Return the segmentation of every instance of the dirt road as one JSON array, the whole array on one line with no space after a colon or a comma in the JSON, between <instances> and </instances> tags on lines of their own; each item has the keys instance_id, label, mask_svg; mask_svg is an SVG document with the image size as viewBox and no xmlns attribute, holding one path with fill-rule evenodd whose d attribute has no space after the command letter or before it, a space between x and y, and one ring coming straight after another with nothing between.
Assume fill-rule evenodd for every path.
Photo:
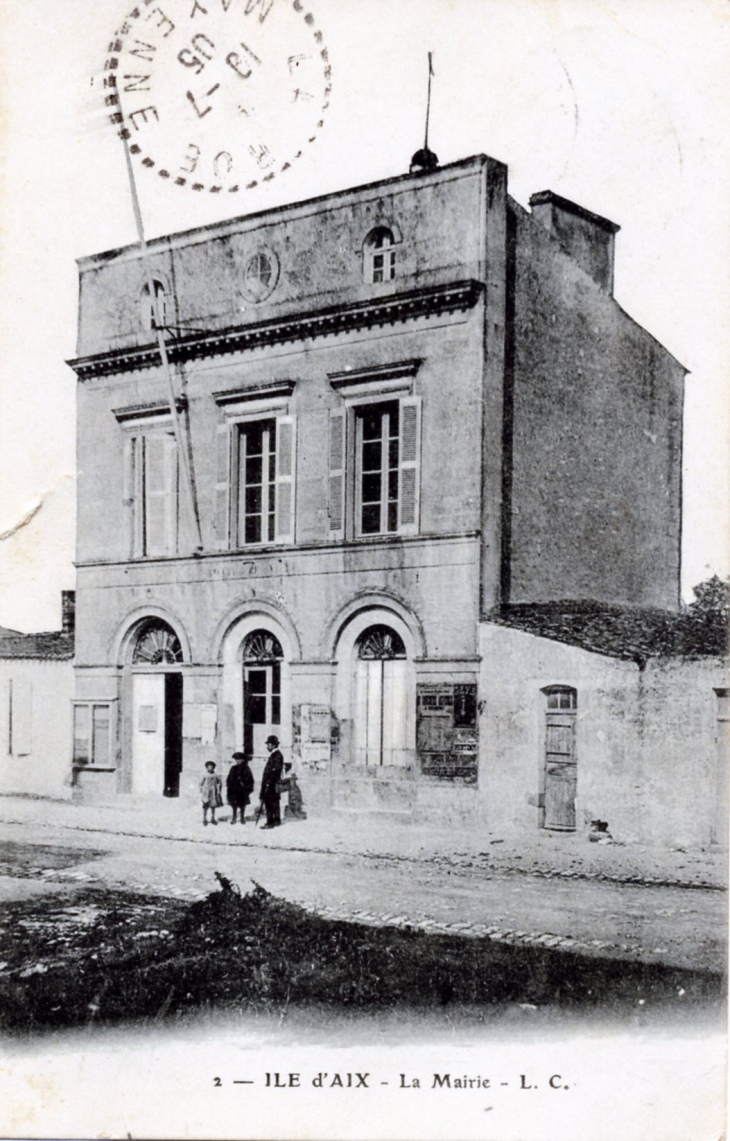
<instances>
[{"instance_id":1,"label":"dirt road","mask_svg":"<svg viewBox=\"0 0 730 1141\"><path fill-rule=\"evenodd\" d=\"M122 888L186 899L201 898L216 886L214 874L218 870L247 891L253 879L272 893L332 918L356 918L361 922L485 935L500 942L566 948L585 955L632 960L692 969L722 971L726 962L726 893L706 887L643 886L577 876L569 879L485 868L454 858L374 853L356 855L334 850L304 850L298 847L296 829L282 829L275 846L263 843L261 833L220 824L209 836L201 833L194 839L153 838L100 830L83 831L61 824L27 821L0 825L5 856L0 879L0 898L18 900L78 886Z\"/></svg>"}]
</instances>

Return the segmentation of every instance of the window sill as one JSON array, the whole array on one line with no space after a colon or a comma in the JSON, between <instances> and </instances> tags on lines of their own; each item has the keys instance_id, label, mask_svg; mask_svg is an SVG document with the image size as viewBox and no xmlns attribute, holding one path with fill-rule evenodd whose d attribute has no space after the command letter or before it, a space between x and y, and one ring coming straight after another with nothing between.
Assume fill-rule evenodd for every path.
<instances>
[{"instance_id":1,"label":"window sill","mask_svg":"<svg viewBox=\"0 0 730 1141\"><path fill-rule=\"evenodd\" d=\"M86 764L82 762L73 762L72 769L75 772L117 772L117 766L105 766Z\"/></svg>"}]
</instances>

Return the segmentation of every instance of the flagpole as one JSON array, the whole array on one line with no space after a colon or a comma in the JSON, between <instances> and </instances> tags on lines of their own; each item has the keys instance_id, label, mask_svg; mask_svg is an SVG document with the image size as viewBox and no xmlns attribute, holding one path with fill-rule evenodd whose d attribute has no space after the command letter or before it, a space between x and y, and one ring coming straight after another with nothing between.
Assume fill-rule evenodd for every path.
<instances>
[{"instance_id":1,"label":"flagpole","mask_svg":"<svg viewBox=\"0 0 730 1141\"><path fill-rule=\"evenodd\" d=\"M433 73L432 60L432 52L428 51L428 82L427 105L424 148L427 152L428 146L429 123L430 115L431 89L431 81Z\"/></svg>"},{"instance_id":2,"label":"flagpole","mask_svg":"<svg viewBox=\"0 0 730 1141\"><path fill-rule=\"evenodd\" d=\"M162 319L151 266L134 171L128 140L128 131L124 124L124 117L119 93L117 92L120 115L122 122L120 133L123 143L132 204L146 282L152 308L157 344L168 389L169 402L174 434L191 506L197 540L197 551L202 551L203 543L198 504L189 456L178 414L173 377L164 336L164 324Z\"/></svg>"}]
</instances>

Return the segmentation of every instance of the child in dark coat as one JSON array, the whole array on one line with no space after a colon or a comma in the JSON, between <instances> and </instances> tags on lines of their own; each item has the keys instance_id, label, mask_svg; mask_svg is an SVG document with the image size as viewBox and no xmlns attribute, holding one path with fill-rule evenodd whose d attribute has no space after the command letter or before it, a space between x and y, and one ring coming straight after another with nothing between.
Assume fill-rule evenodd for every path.
<instances>
[{"instance_id":1,"label":"child in dark coat","mask_svg":"<svg viewBox=\"0 0 730 1141\"><path fill-rule=\"evenodd\" d=\"M235 823L240 811L240 823L245 824L245 808L250 802L250 797L254 787L254 778L249 765L249 759L244 753L236 752L231 756L235 763L229 771L226 784L227 800L232 809L231 824Z\"/></svg>"}]
</instances>

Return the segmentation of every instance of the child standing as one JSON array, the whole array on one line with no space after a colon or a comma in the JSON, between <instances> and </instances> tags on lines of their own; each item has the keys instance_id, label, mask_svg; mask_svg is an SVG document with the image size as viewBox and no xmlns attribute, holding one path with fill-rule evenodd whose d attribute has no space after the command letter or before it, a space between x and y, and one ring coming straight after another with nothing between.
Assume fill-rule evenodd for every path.
<instances>
[{"instance_id":1,"label":"child standing","mask_svg":"<svg viewBox=\"0 0 730 1141\"><path fill-rule=\"evenodd\" d=\"M200 781L200 789L203 812L203 824L208 825L208 811L210 808L211 818L211 824L216 825L216 809L223 805L221 777L215 774L216 764L209 760L205 765L206 773Z\"/></svg>"}]
</instances>

